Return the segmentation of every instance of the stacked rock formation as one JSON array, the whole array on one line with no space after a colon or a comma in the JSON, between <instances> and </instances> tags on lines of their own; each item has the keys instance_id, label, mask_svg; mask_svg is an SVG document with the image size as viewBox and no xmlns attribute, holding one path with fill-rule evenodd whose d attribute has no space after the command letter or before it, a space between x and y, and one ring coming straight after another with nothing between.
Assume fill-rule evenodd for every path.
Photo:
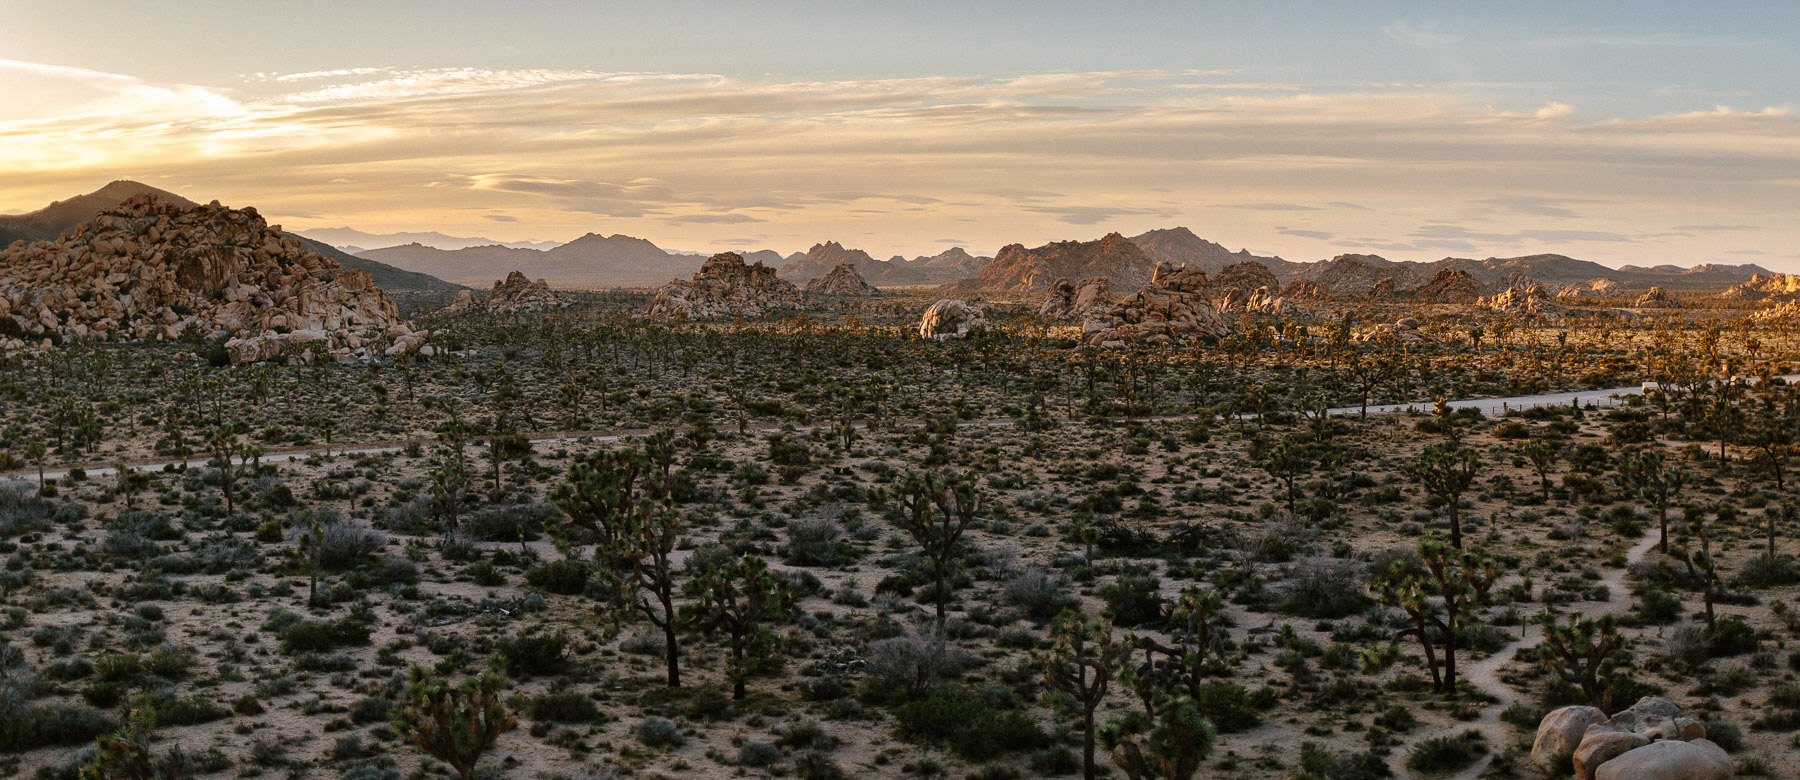
<instances>
[{"instance_id":1,"label":"stacked rock formation","mask_svg":"<svg viewBox=\"0 0 1800 780\"><path fill-rule=\"evenodd\" d=\"M814 279L806 285L805 292L813 295L847 297L858 297L877 296L882 294L879 289L867 283L851 263L840 263L824 275Z\"/></svg>"},{"instance_id":2,"label":"stacked rock formation","mask_svg":"<svg viewBox=\"0 0 1800 780\"><path fill-rule=\"evenodd\" d=\"M1090 309L1083 322L1083 339L1088 345L1118 347L1133 343L1172 343L1200 337L1227 335L1230 330L1216 313L1207 297L1210 287L1206 274L1197 267L1172 268L1164 262L1156 267L1150 284L1140 288L1132 295L1112 305Z\"/></svg>"},{"instance_id":3,"label":"stacked rock formation","mask_svg":"<svg viewBox=\"0 0 1800 780\"><path fill-rule=\"evenodd\" d=\"M1663 308L1677 306L1676 302L1660 285L1650 288L1633 303L1635 308Z\"/></svg>"},{"instance_id":4,"label":"stacked rock formation","mask_svg":"<svg viewBox=\"0 0 1800 780\"><path fill-rule=\"evenodd\" d=\"M1727 300L1746 301L1784 301L1800 299L1800 275L1784 274L1755 274L1749 281L1736 285L1721 293L1720 297Z\"/></svg>"},{"instance_id":5,"label":"stacked rock formation","mask_svg":"<svg viewBox=\"0 0 1800 780\"><path fill-rule=\"evenodd\" d=\"M1109 280L1105 277L1093 277L1081 280L1078 285L1065 278L1059 278L1053 283L1050 294L1038 312L1038 316L1045 319L1056 320L1082 317L1089 310L1098 306L1106 306L1114 303L1115 297L1111 292Z\"/></svg>"},{"instance_id":6,"label":"stacked rock formation","mask_svg":"<svg viewBox=\"0 0 1800 780\"><path fill-rule=\"evenodd\" d=\"M461 290L445 312L452 313L462 313L476 311L494 314L509 314L541 312L564 308L571 304L551 290L544 280L531 281L522 272L514 270L504 280L496 281L492 289L486 297L478 301L472 290Z\"/></svg>"},{"instance_id":7,"label":"stacked rock formation","mask_svg":"<svg viewBox=\"0 0 1800 780\"><path fill-rule=\"evenodd\" d=\"M1510 287L1497 295L1482 297L1477 300L1477 306L1520 317L1561 317L1565 312L1565 308L1546 292L1541 285L1534 282L1524 287Z\"/></svg>"},{"instance_id":8,"label":"stacked rock formation","mask_svg":"<svg viewBox=\"0 0 1800 780\"><path fill-rule=\"evenodd\" d=\"M918 328L921 337L940 340L954 338L964 338L973 332L986 327L985 308L979 301L973 303L955 299L942 299L929 306L922 315Z\"/></svg>"},{"instance_id":9,"label":"stacked rock formation","mask_svg":"<svg viewBox=\"0 0 1800 780\"><path fill-rule=\"evenodd\" d=\"M801 300L800 291L792 284L777 277L775 271L759 262L747 266L739 254L726 252L714 255L688 280L676 280L658 289L646 316L669 318L700 319L716 317L751 317L782 309L797 307Z\"/></svg>"},{"instance_id":10,"label":"stacked rock formation","mask_svg":"<svg viewBox=\"0 0 1800 780\"><path fill-rule=\"evenodd\" d=\"M1438 271L1431 280L1411 293L1414 298L1421 301L1436 303L1465 303L1481 297L1482 287L1479 281L1466 271L1452 268L1445 268Z\"/></svg>"},{"instance_id":11,"label":"stacked rock formation","mask_svg":"<svg viewBox=\"0 0 1800 780\"><path fill-rule=\"evenodd\" d=\"M13 349L54 338L175 339L191 328L211 339L238 342L229 350L235 362L253 362L278 356L289 343L320 343L341 358L366 357L381 340L390 341L390 354L421 347L427 334L415 331L366 272L344 269L263 220L253 208L229 209L215 202L201 207L141 195L104 212L54 241L17 243L0 253L0 348Z\"/></svg>"},{"instance_id":12,"label":"stacked rock formation","mask_svg":"<svg viewBox=\"0 0 1800 780\"><path fill-rule=\"evenodd\" d=\"M1547 714L1541 721L1530 755L1534 764L1553 772L1563 760L1572 760L1575 776L1580 780L1643 780L1647 778L1679 778L1683 780L1721 780L1734 776L1735 764L1721 747L1705 738L1707 729L1700 722L1684 716L1678 706L1663 697L1644 697L1627 709L1609 717L1597 708L1584 706L1562 707Z\"/></svg>"}]
</instances>

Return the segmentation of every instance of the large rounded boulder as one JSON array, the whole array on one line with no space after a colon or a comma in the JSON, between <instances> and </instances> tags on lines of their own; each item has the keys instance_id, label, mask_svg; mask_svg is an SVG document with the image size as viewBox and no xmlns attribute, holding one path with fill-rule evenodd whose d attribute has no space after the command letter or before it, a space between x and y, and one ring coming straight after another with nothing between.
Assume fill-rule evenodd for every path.
<instances>
[{"instance_id":1,"label":"large rounded boulder","mask_svg":"<svg viewBox=\"0 0 1800 780\"><path fill-rule=\"evenodd\" d=\"M1734 764L1725 750L1709 740L1700 739L1692 741L1665 740L1656 742L1628 751L1600 765L1595 773L1596 780L1725 780L1734 776Z\"/></svg>"},{"instance_id":2,"label":"large rounded boulder","mask_svg":"<svg viewBox=\"0 0 1800 780\"><path fill-rule=\"evenodd\" d=\"M1572 757L1581 743L1588 726L1607 722L1608 717L1601 709L1587 706L1570 706L1553 710L1541 720L1530 754L1532 762L1542 768L1556 770L1562 762Z\"/></svg>"}]
</instances>

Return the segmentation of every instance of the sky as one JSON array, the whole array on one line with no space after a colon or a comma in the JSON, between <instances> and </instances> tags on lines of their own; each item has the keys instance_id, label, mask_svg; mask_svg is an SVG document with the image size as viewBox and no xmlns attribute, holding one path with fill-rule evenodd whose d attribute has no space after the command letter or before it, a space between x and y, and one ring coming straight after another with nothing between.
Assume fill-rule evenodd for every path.
<instances>
[{"instance_id":1,"label":"sky","mask_svg":"<svg viewBox=\"0 0 1800 780\"><path fill-rule=\"evenodd\" d=\"M1582 2L935 2L328 2L0 0L0 212L21 213L122 178L261 212L290 230L347 226L374 233L429 230L508 241L566 241L588 232L633 234L675 250L798 249L833 239L882 257L1084 238L1180 225L1227 246L1304 261L1360 252L1407 260L1559 253L1614 265L1747 263L1800 272L1800 2Z\"/></svg>"}]
</instances>

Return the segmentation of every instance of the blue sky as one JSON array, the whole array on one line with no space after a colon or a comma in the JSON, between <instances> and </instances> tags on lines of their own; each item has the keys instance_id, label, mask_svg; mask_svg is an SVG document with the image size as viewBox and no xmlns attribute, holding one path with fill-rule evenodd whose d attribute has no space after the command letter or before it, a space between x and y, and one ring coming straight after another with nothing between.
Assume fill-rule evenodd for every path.
<instances>
[{"instance_id":1,"label":"blue sky","mask_svg":"<svg viewBox=\"0 0 1800 780\"><path fill-rule=\"evenodd\" d=\"M119 178L136 178L201 198L256 205L295 228L350 225L367 230L429 230L521 241L620 231L686 249L765 246L790 251L830 237L878 254L925 254L956 242L984 254L1011 240L1029 243L1184 223L1226 245L1308 260L1354 250L1410 259L1558 252L1614 263L1754 262L1800 271L1793 212L1800 203L1800 3L1579 3L507 3L96 3L0 2L12 28L0 70L0 207L17 212Z\"/></svg>"}]
</instances>

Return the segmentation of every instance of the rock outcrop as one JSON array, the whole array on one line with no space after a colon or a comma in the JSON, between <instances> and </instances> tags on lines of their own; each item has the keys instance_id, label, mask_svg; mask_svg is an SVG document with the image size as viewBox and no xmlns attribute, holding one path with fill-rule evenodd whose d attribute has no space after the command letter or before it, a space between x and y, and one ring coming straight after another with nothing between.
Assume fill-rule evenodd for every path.
<instances>
[{"instance_id":1,"label":"rock outcrop","mask_svg":"<svg viewBox=\"0 0 1800 780\"><path fill-rule=\"evenodd\" d=\"M1720 295L1722 299L1737 301L1773 301L1782 302L1800 299L1800 275L1788 274L1756 274L1748 281L1731 287Z\"/></svg>"},{"instance_id":2,"label":"rock outcrop","mask_svg":"<svg viewBox=\"0 0 1800 780\"><path fill-rule=\"evenodd\" d=\"M460 291L446 312L455 313L478 311L493 314L510 314L544 312L567 307L570 303L552 291L544 280L531 281L522 272L514 270L504 280L496 281L492 289L484 299L477 301L473 291L468 290Z\"/></svg>"},{"instance_id":3,"label":"rock outcrop","mask_svg":"<svg viewBox=\"0 0 1800 780\"><path fill-rule=\"evenodd\" d=\"M1425 284L1411 292L1411 296L1417 300L1430 303L1465 303L1474 301L1482 295L1483 289L1481 283L1465 270L1446 268L1440 270Z\"/></svg>"},{"instance_id":4,"label":"rock outcrop","mask_svg":"<svg viewBox=\"0 0 1800 780\"><path fill-rule=\"evenodd\" d=\"M1110 305L1116 301L1106 277L1095 277L1082 280L1078 285L1067 279L1058 279L1053 283L1050 294L1038 312L1038 317L1054 320L1079 318L1092 308Z\"/></svg>"},{"instance_id":5,"label":"rock outcrop","mask_svg":"<svg viewBox=\"0 0 1800 780\"><path fill-rule=\"evenodd\" d=\"M1791 322L1800 321L1800 301L1787 301L1759 311L1752 315L1751 319L1761 322Z\"/></svg>"},{"instance_id":6,"label":"rock outcrop","mask_svg":"<svg viewBox=\"0 0 1800 780\"><path fill-rule=\"evenodd\" d=\"M814 295L844 297L860 297L877 296L882 294L880 290L866 282L851 263L841 263L822 276L818 277L807 283L804 292Z\"/></svg>"},{"instance_id":7,"label":"rock outcrop","mask_svg":"<svg viewBox=\"0 0 1800 780\"><path fill-rule=\"evenodd\" d=\"M1671 296L1660 286L1650 288L1635 300L1634 308L1665 308L1677 306L1675 299Z\"/></svg>"},{"instance_id":8,"label":"rock outcrop","mask_svg":"<svg viewBox=\"0 0 1800 780\"><path fill-rule=\"evenodd\" d=\"M1303 279L1290 282L1280 289L1280 297L1292 301L1324 301L1329 297L1329 291L1323 285L1316 281Z\"/></svg>"},{"instance_id":9,"label":"rock outcrop","mask_svg":"<svg viewBox=\"0 0 1800 780\"><path fill-rule=\"evenodd\" d=\"M776 310L797 307L801 300L800 291L792 284L777 277L775 270L758 263L746 265L739 254L727 252L711 256L690 279L673 281L658 290L646 314L652 317L694 319L721 317L756 317Z\"/></svg>"},{"instance_id":10,"label":"rock outcrop","mask_svg":"<svg viewBox=\"0 0 1800 780\"><path fill-rule=\"evenodd\" d=\"M1408 346L1438 344L1439 340L1419 328L1419 320L1407 316L1393 323L1382 323L1369 330L1357 334L1353 340L1363 343L1392 344Z\"/></svg>"},{"instance_id":11,"label":"rock outcrop","mask_svg":"<svg viewBox=\"0 0 1800 780\"><path fill-rule=\"evenodd\" d=\"M65 338L174 340L190 329L218 341L237 340L241 345L227 350L242 363L279 356L293 333L308 332L341 358L368 357L383 340L404 352L424 344L425 334L415 332L366 271L346 270L265 221L253 208L231 209L214 202L203 207L141 194L105 211L51 242L17 243L0 253L0 348L17 349L29 343Z\"/></svg>"},{"instance_id":12,"label":"rock outcrop","mask_svg":"<svg viewBox=\"0 0 1800 780\"><path fill-rule=\"evenodd\" d=\"M1095 241L1063 241L1029 249L1020 244L1006 245L974 278L957 283L957 289L1012 291L1047 291L1058 278L1075 279L1105 277L1114 289L1134 289L1150 282L1156 264L1135 244L1116 232Z\"/></svg>"},{"instance_id":13,"label":"rock outcrop","mask_svg":"<svg viewBox=\"0 0 1800 780\"><path fill-rule=\"evenodd\" d=\"M1558 298L1602 297L1617 297L1625 294L1624 286L1619 282L1613 279L1604 277L1597 277L1589 280L1568 285L1556 294Z\"/></svg>"},{"instance_id":14,"label":"rock outcrop","mask_svg":"<svg viewBox=\"0 0 1800 780\"><path fill-rule=\"evenodd\" d=\"M921 337L933 339L965 338L971 333L986 327L985 308L979 302L971 303L955 299L942 299L929 306L922 315L918 328Z\"/></svg>"},{"instance_id":15,"label":"rock outcrop","mask_svg":"<svg viewBox=\"0 0 1800 780\"><path fill-rule=\"evenodd\" d=\"M1497 295L1482 297L1477 300L1477 306L1518 317L1562 317L1565 313L1565 308L1546 292L1541 285L1531 283L1524 287L1510 287Z\"/></svg>"},{"instance_id":16,"label":"rock outcrop","mask_svg":"<svg viewBox=\"0 0 1800 780\"><path fill-rule=\"evenodd\" d=\"M1561 768L1562 761L1570 760L1577 780L1643 780L1647 778L1666 778L1670 780L1729 778L1735 769L1727 753L1706 738L1706 728L1697 721L1684 716L1677 704L1660 697L1644 697L1631 707L1609 717L1596 708L1581 706L1559 708L1546 715L1541 721L1531 753L1531 761L1550 772Z\"/></svg>"},{"instance_id":17,"label":"rock outcrop","mask_svg":"<svg viewBox=\"0 0 1800 780\"><path fill-rule=\"evenodd\" d=\"M1227 335L1229 329L1213 308L1207 297L1210 288L1205 272L1195 267L1172 269L1165 263L1153 270L1153 283L1139 288L1134 294L1112 305L1090 309L1083 320L1083 341L1089 345L1113 347L1136 343L1172 343L1200 337Z\"/></svg>"}]
</instances>

